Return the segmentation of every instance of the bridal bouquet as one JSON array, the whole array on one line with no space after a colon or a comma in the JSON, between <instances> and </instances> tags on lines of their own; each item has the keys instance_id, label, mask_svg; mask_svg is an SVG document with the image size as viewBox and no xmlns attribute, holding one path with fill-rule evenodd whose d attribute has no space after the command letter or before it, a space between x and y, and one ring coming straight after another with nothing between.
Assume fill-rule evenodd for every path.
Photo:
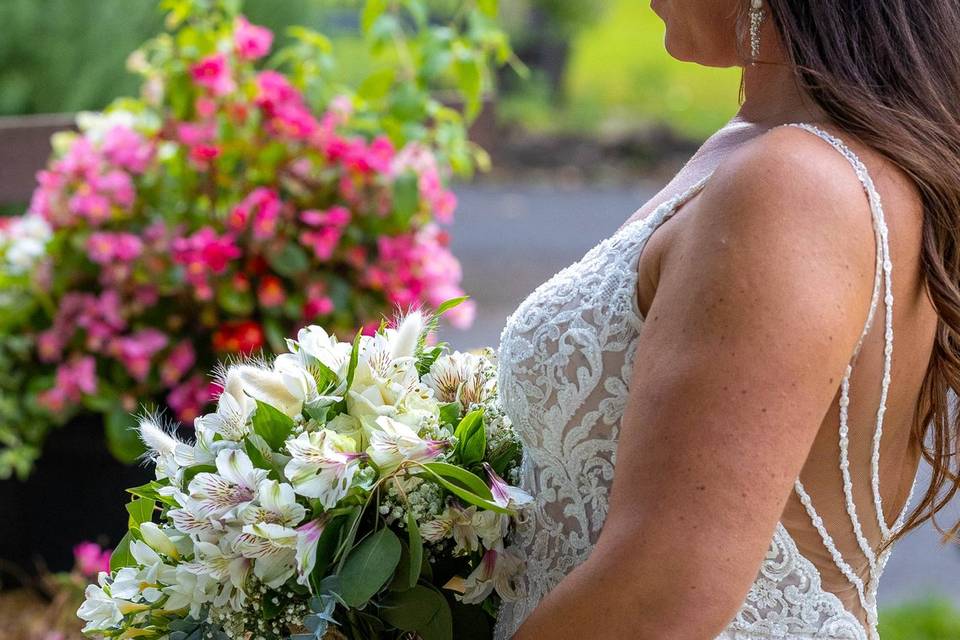
<instances>
[{"instance_id":1,"label":"bridal bouquet","mask_svg":"<svg viewBox=\"0 0 960 640\"><path fill-rule=\"evenodd\" d=\"M229 639L422 638L482 637L501 598L515 597L513 580L522 563L503 548L519 510L533 498L508 483L521 451L508 417L498 407L493 351L452 352L443 344L430 344L439 315L459 301L450 301L429 317L415 310L369 337L358 333L353 343L339 342L318 326L307 327L272 361L242 361L220 368L217 411L196 418L194 443L185 443L155 418L143 418L138 429L156 469L156 481L130 490L129 531L112 556L110 569L88 588L78 613L88 634L113 638Z\"/></svg>"}]
</instances>

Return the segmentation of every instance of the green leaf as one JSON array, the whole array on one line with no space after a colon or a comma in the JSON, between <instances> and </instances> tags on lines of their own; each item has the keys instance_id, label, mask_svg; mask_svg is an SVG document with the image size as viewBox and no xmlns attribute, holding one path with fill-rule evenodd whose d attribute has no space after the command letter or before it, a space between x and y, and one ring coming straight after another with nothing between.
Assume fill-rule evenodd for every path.
<instances>
[{"instance_id":1,"label":"green leaf","mask_svg":"<svg viewBox=\"0 0 960 640\"><path fill-rule=\"evenodd\" d=\"M277 273L288 278L292 278L308 271L310 267L310 258L303 248L291 243L287 243L281 251L268 253L266 257L269 264Z\"/></svg>"},{"instance_id":2,"label":"green leaf","mask_svg":"<svg viewBox=\"0 0 960 640\"><path fill-rule=\"evenodd\" d=\"M455 449L455 453L463 464L467 466L478 463L483 460L486 449L486 437L483 422L483 409L477 409L469 413L462 419L454 432L454 436L458 439Z\"/></svg>"},{"instance_id":3,"label":"green leaf","mask_svg":"<svg viewBox=\"0 0 960 640\"><path fill-rule=\"evenodd\" d=\"M162 501L164 497L159 493L159 489L165 486L169 486L169 482L163 483L156 481L152 481L150 482L139 486L126 489L126 492L138 497L151 500Z\"/></svg>"},{"instance_id":4,"label":"green leaf","mask_svg":"<svg viewBox=\"0 0 960 640\"><path fill-rule=\"evenodd\" d=\"M371 73L360 85L357 90L357 95L365 100L374 101L381 100L387 96L393 86L396 79L396 69L391 67L386 67Z\"/></svg>"},{"instance_id":5,"label":"green leaf","mask_svg":"<svg viewBox=\"0 0 960 640\"><path fill-rule=\"evenodd\" d=\"M397 178L394 183L393 192L394 213L405 224L415 214L419 207L420 201L418 181L416 174L408 172Z\"/></svg>"},{"instance_id":6,"label":"green leaf","mask_svg":"<svg viewBox=\"0 0 960 640\"><path fill-rule=\"evenodd\" d=\"M362 335L362 329L357 331L357 333L353 342L346 380L346 390L343 395L350 389L354 378L359 356L360 343Z\"/></svg>"},{"instance_id":7,"label":"green leaf","mask_svg":"<svg viewBox=\"0 0 960 640\"><path fill-rule=\"evenodd\" d=\"M453 425L458 423L459 417L462 410L460 403L455 401L441 405L439 411L439 421L441 425L446 424Z\"/></svg>"},{"instance_id":8,"label":"green leaf","mask_svg":"<svg viewBox=\"0 0 960 640\"><path fill-rule=\"evenodd\" d=\"M216 473L217 469L216 466L207 464L208 465L196 465L185 469L182 480L182 485L184 489L188 488L191 481L200 473Z\"/></svg>"},{"instance_id":9,"label":"green leaf","mask_svg":"<svg viewBox=\"0 0 960 640\"><path fill-rule=\"evenodd\" d=\"M225 282L218 288L217 295L217 301L224 310L233 315L240 316L247 316L254 310L254 299L252 294L249 290L245 291L241 291L236 289L231 282Z\"/></svg>"},{"instance_id":10,"label":"green leaf","mask_svg":"<svg viewBox=\"0 0 960 640\"><path fill-rule=\"evenodd\" d=\"M324 528L317 543L314 568L310 578L316 588L325 577L334 560L341 532L346 524L351 521L349 517L343 516L330 520Z\"/></svg>"},{"instance_id":11,"label":"green leaf","mask_svg":"<svg viewBox=\"0 0 960 640\"><path fill-rule=\"evenodd\" d=\"M499 0L477 0L477 5L481 12L488 17L493 18L497 18L499 7Z\"/></svg>"},{"instance_id":12,"label":"green leaf","mask_svg":"<svg viewBox=\"0 0 960 640\"><path fill-rule=\"evenodd\" d=\"M424 640L450 640L453 636L452 616L449 605L443 595L427 586L417 585L411 589L401 592L391 592L385 600L381 612L383 619L398 630L416 632Z\"/></svg>"},{"instance_id":13,"label":"green leaf","mask_svg":"<svg viewBox=\"0 0 960 640\"><path fill-rule=\"evenodd\" d=\"M135 418L127 412L121 409L115 409L105 416L105 431L108 448L113 456L122 462L129 464L135 462L146 450L137 432Z\"/></svg>"},{"instance_id":14,"label":"green leaf","mask_svg":"<svg viewBox=\"0 0 960 640\"><path fill-rule=\"evenodd\" d=\"M116 546L110 556L110 571L116 571L125 567L135 566L136 562L130 551L130 544L133 539L129 530L122 538Z\"/></svg>"},{"instance_id":15,"label":"green leaf","mask_svg":"<svg viewBox=\"0 0 960 640\"><path fill-rule=\"evenodd\" d=\"M514 512L500 506L492 501L492 495L489 489L480 478L470 472L445 463L434 462L422 464L428 474L439 484L466 502L497 513L510 514ZM482 489L483 496L476 493ZM465 487L468 483L472 490Z\"/></svg>"},{"instance_id":16,"label":"green leaf","mask_svg":"<svg viewBox=\"0 0 960 640\"><path fill-rule=\"evenodd\" d=\"M452 309L458 306L469 299L471 296L462 296L446 300L436 308L435 315L439 316Z\"/></svg>"},{"instance_id":17,"label":"green leaf","mask_svg":"<svg viewBox=\"0 0 960 640\"><path fill-rule=\"evenodd\" d=\"M252 418L252 424L254 432L263 438L273 450L280 450L295 425L294 421L288 416L272 406L257 400L256 402L257 408Z\"/></svg>"},{"instance_id":18,"label":"green leaf","mask_svg":"<svg viewBox=\"0 0 960 640\"><path fill-rule=\"evenodd\" d=\"M520 448L517 442L509 441L494 449L488 461L496 473L501 476L505 475L507 469L510 464L515 461L520 454Z\"/></svg>"},{"instance_id":19,"label":"green leaf","mask_svg":"<svg viewBox=\"0 0 960 640\"><path fill-rule=\"evenodd\" d=\"M423 558L423 541L415 518L411 510L407 510L407 524L409 551L409 574L408 578L410 588L415 587L419 579Z\"/></svg>"},{"instance_id":20,"label":"green leaf","mask_svg":"<svg viewBox=\"0 0 960 640\"><path fill-rule=\"evenodd\" d=\"M155 501L142 498L133 498L126 506L129 516L129 528L136 529L145 522L151 521L156 505Z\"/></svg>"},{"instance_id":21,"label":"green leaf","mask_svg":"<svg viewBox=\"0 0 960 640\"><path fill-rule=\"evenodd\" d=\"M364 33L369 32L375 22L388 8L387 0L367 0L361 18L361 27Z\"/></svg>"},{"instance_id":22,"label":"green leaf","mask_svg":"<svg viewBox=\"0 0 960 640\"><path fill-rule=\"evenodd\" d=\"M341 582L341 596L350 608L360 608L383 587L393 574L400 560L401 546L399 538L389 528L383 528L372 534L359 543L348 556L344 565L339 574Z\"/></svg>"}]
</instances>

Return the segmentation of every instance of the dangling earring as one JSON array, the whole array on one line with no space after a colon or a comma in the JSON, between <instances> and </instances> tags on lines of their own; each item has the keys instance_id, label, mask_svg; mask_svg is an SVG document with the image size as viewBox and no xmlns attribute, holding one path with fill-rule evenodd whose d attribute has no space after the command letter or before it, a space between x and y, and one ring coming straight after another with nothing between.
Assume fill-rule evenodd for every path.
<instances>
[{"instance_id":1,"label":"dangling earring","mask_svg":"<svg viewBox=\"0 0 960 640\"><path fill-rule=\"evenodd\" d=\"M763 9L762 0L751 0L750 19L751 64L755 64L759 58L760 52L760 33L762 24L765 17L765 13Z\"/></svg>"}]
</instances>

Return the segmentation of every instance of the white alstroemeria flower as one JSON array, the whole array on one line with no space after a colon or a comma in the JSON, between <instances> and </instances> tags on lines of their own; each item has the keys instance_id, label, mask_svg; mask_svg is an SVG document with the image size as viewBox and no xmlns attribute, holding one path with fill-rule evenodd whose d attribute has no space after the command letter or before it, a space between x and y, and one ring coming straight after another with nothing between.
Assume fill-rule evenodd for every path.
<instances>
[{"instance_id":1,"label":"white alstroemeria flower","mask_svg":"<svg viewBox=\"0 0 960 640\"><path fill-rule=\"evenodd\" d=\"M395 357L387 335L377 334L362 341L352 385L347 396L348 412L362 421L367 428L374 428L372 422L381 415L395 415L397 411L397 404L410 389L419 382L415 358L411 356Z\"/></svg>"},{"instance_id":2,"label":"white alstroemeria flower","mask_svg":"<svg viewBox=\"0 0 960 640\"><path fill-rule=\"evenodd\" d=\"M297 582L306 587L309 583L309 577L315 566L317 545L329 518L326 514L322 514L320 518L309 521L297 528L297 539L295 556L297 573Z\"/></svg>"},{"instance_id":3,"label":"white alstroemeria flower","mask_svg":"<svg viewBox=\"0 0 960 640\"><path fill-rule=\"evenodd\" d=\"M123 617L128 614L149 609L147 605L130 602L114 595L109 582L109 577L107 573L101 571L98 576L98 585L87 585L84 595L85 599L77 611L77 616L87 622L82 631L86 633L98 631L105 631L116 627L123 621Z\"/></svg>"},{"instance_id":4,"label":"white alstroemeria flower","mask_svg":"<svg viewBox=\"0 0 960 640\"><path fill-rule=\"evenodd\" d=\"M254 468L246 453L237 449L222 450L216 457L217 473L200 472L189 484L189 497L197 502L198 513L203 516L222 517L235 509L246 505L255 499L257 487L267 476L267 470Z\"/></svg>"},{"instance_id":5,"label":"white alstroemeria flower","mask_svg":"<svg viewBox=\"0 0 960 640\"><path fill-rule=\"evenodd\" d=\"M430 370L423 378L423 382L433 390L438 400L445 403L461 400L461 390L467 383L481 375L481 367L480 356L467 352L454 352L441 355L431 366ZM463 406L470 406L464 402Z\"/></svg>"},{"instance_id":6,"label":"white alstroemeria flower","mask_svg":"<svg viewBox=\"0 0 960 640\"><path fill-rule=\"evenodd\" d=\"M195 561L180 566L198 575L208 575L222 587L221 592L214 598L213 605L219 607L228 603L237 611L245 601L246 595L244 589L251 567L251 560L244 557L232 549L232 544L223 538L219 545L206 542L196 542L195 547Z\"/></svg>"},{"instance_id":7,"label":"white alstroemeria flower","mask_svg":"<svg viewBox=\"0 0 960 640\"><path fill-rule=\"evenodd\" d=\"M164 555L173 560L178 560L180 555L178 550L170 538L159 526L152 522L145 522L140 525L139 529L145 543L153 550Z\"/></svg>"},{"instance_id":8,"label":"white alstroemeria flower","mask_svg":"<svg viewBox=\"0 0 960 640\"><path fill-rule=\"evenodd\" d=\"M453 554L458 555L475 552L480 545L478 533L474 526L474 518L478 509L474 506L463 508L452 501L438 517L422 524L420 530L422 537L429 542L438 542L444 539L452 537L455 543Z\"/></svg>"},{"instance_id":9,"label":"white alstroemeria flower","mask_svg":"<svg viewBox=\"0 0 960 640\"><path fill-rule=\"evenodd\" d=\"M138 583L138 591L144 584L152 585L158 581L160 572L164 568L165 564L163 559L150 545L143 541L135 540L130 543L129 548L131 554L141 568L142 567L136 579ZM125 592L122 597L132 599L133 596ZM113 593L117 593L117 581L115 581Z\"/></svg>"},{"instance_id":10,"label":"white alstroemeria flower","mask_svg":"<svg viewBox=\"0 0 960 640\"><path fill-rule=\"evenodd\" d=\"M353 439L327 429L314 432L304 433L285 444L292 458L284 470L284 474L291 482L296 493L305 497L319 499L325 509L331 509L347 493L365 455L356 451L356 445Z\"/></svg>"},{"instance_id":11,"label":"white alstroemeria flower","mask_svg":"<svg viewBox=\"0 0 960 640\"><path fill-rule=\"evenodd\" d=\"M399 421L386 416L380 416L376 421L377 429L368 434L370 443L366 452L382 471L392 470L405 461L425 462L434 459L442 454L447 445L446 441L426 440L418 436L416 432L407 425Z\"/></svg>"},{"instance_id":12,"label":"white alstroemeria flower","mask_svg":"<svg viewBox=\"0 0 960 640\"><path fill-rule=\"evenodd\" d=\"M507 533L509 528L510 519L507 515L487 510L478 510L473 515L471 524L476 532L485 548L494 548L498 545L502 545L503 540Z\"/></svg>"},{"instance_id":13,"label":"white alstroemeria flower","mask_svg":"<svg viewBox=\"0 0 960 640\"><path fill-rule=\"evenodd\" d=\"M272 588L278 587L294 574L296 562L296 550L298 539L297 530L277 524L253 524L243 526L243 532L233 544L234 549L244 557L254 559L254 573L263 583Z\"/></svg>"},{"instance_id":14,"label":"white alstroemeria flower","mask_svg":"<svg viewBox=\"0 0 960 640\"><path fill-rule=\"evenodd\" d=\"M195 573L191 571L184 565L179 565L176 569L175 578L172 584L162 589L163 594L167 596L167 600L163 604L164 609L170 611L178 611L189 608L189 612L192 617L198 618L204 605L212 601L216 594L219 584L213 577L206 573Z\"/></svg>"},{"instance_id":15,"label":"white alstroemeria flower","mask_svg":"<svg viewBox=\"0 0 960 640\"><path fill-rule=\"evenodd\" d=\"M482 561L464 581L464 593L455 597L466 604L481 604L495 590L504 601L516 600L518 596L514 583L514 579L523 565L522 561L511 553L500 549L493 549L485 551Z\"/></svg>"},{"instance_id":16,"label":"white alstroemeria flower","mask_svg":"<svg viewBox=\"0 0 960 640\"><path fill-rule=\"evenodd\" d=\"M183 464L185 458L189 458L189 453L193 450L192 446L183 442L176 437L174 428L162 425L156 417L148 416L140 419L137 430L141 440L147 449L147 457L155 462L157 478L169 478L176 481L183 467L191 465Z\"/></svg>"},{"instance_id":17,"label":"white alstroemeria flower","mask_svg":"<svg viewBox=\"0 0 960 640\"><path fill-rule=\"evenodd\" d=\"M273 407L290 417L294 418L301 414L305 402L313 402L318 395L316 382L308 371L288 360L280 360L278 368L270 369L249 365L238 365L234 367L242 382L244 390L249 396Z\"/></svg>"},{"instance_id":18,"label":"white alstroemeria flower","mask_svg":"<svg viewBox=\"0 0 960 640\"><path fill-rule=\"evenodd\" d=\"M268 479L261 482L258 488L258 497L257 504L250 504L240 510L239 515L240 520L247 524L266 523L279 524L286 527L294 527L302 521L306 514L306 509L296 502L296 495L291 485Z\"/></svg>"},{"instance_id":19,"label":"white alstroemeria flower","mask_svg":"<svg viewBox=\"0 0 960 640\"><path fill-rule=\"evenodd\" d=\"M296 341L287 340L288 348L292 354L298 356L303 367L309 370L313 359L318 361L343 379L346 375L352 348L350 343L338 341L336 337L328 334L323 328L315 325L311 325L299 330Z\"/></svg>"},{"instance_id":20,"label":"white alstroemeria flower","mask_svg":"<svg viewBox=\"0 0 960 640\"><path fill-rule=\"evenodd\" d=\"M483 462L483 466L487 473L490 480L490 487L494 502L503 508L515 510L520 508L532 502L533 498L530 494L517 487L511 486L502 479L487 462Z\"/></svg>"},{"instance_id":21,"label":"white alstroemeria flower","mask_svg":"<svg viewBox=\"0 0 960 640\"><path fill-rule=\"evenodd\" d=\"M184 468L201 465L215 464L216 458L222 450L237 449L241 446L238 442L218 437L217 433L206 426L198 417L194 422L195 441L192 445L184 445L175 450L175 459L177 464Z\"/></svg>"},{"instance_id":22,"label":"white alstroemeria flower","mask_svg":"<svg viewBox=\"0 0 960 640\"><path fill-rule=\"evenodd\" d=\"M226 530L226 526L221 521L204 514L208 511L197 501L183 494L175 496L181 507L177 509L172 509L167 512L167 516L172 520L177 530L184 533L201 537L209 542L223 534Z\"/></svg>"},{"instance_id":23,"label":"white alstroemeria flower","mask_svg":"<svg viewBox=\"0 0 960 640\"><path fill-rule=\"evenodd\" d=\"M242 383L239 372L234 368L229 368L225 375L223 392L219 396L216 412L198 417L195 421L195 425L199 424L204 428L208 429L231 441L240 441L251 432L250 417L257 406L254 401L242 391Z\"/></svg>"}]
</instances>

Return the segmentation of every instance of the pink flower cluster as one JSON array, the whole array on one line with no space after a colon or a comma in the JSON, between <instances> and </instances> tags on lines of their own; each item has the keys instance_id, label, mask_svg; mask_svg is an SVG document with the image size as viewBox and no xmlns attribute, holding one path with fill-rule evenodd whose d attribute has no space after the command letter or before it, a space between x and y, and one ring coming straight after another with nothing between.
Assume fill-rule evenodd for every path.
<instances>
[{"instance_id":1,"label":"pink flower cluster","mask_svg":"<svg viewBox=\"0 0 960 640\"><path fill-rule=\"evenodd\" d=\"M435 225L430 225L417 232L393 237L385 236L378 240L379 255L377 261L366 271L366 285L382 290L391 303L402 308L408 308L423 301L432 306L438 306L446 300L463 295L458 283L461 277L460 264L448 249L449 239L447 234ZM472 323L475 313L475 307L472 301L467 301L449 312L447 316L455 326L465 328Z\"/></svg>"},{"instance_id":2,"label":"pink flower cluster","mask_svg":"<svg viewBox=\"0 0 960 640\"><path fill-rule=\"evenodd\" d=\"M228 224L232 230L239 233L245 231L248 226L252 227L253 237L259 240L264 240L275 236L282 212L282 203L276 190L270 188L260 187L254 190L232 210L228 220Z\"/></svg>"},{"instance_id":3,"label":"pink flower cluster","mask_svg":"<svg viewBox=\"0 0 960 640\"><path fill-rule=\"evenodd\" d=\"M38 173L38 187L34 192L30 207L31 212L41 215L56 228L84 224L98 226L114 218L128 214L135 201L136 195L133 177L146 171L155 156L155 145L143 135L123 125L115 125L108 131L98 146L89 137L81 136L75 139L63 157L53 162L49 168Z\"/></svg>"},{"instance_id":4,"label":"pink flower cluster","mask_svg":"<svg viewBox=\"0 0 960 640\"><path fill-rule=\"evenodd\" d=\"M339 205L325 211L309 210L301 212L300 219L307 227L300 235L300 242L305 246L312 249L316 258L322 262L329 261L339 242L344 230L351 220L351 215L349 210Z\"/></svg>"},{"instance_id":5,"label":"pink flower cluster","mask_svg":"<svg viewBox=\"0 0 960 640\"><path fill-rule=\"evenodd\" d=\"M90 356L85 356L74 358L59 365L56 372L55 383L52 388L39 394L37 402L53 411L60 411L69 405L77 403L81 400L84 394L93 395L97 392L96 365L94 358Z\"/></svg>"},{"instance_id":6,"label":"pink flower cluster","mask_svg":"<svg viewBox=\"0 0 960 640\"><path fill-rule=\"evenodd\" d=\"M230 262L240 257L242 253L231 234L218 235L214 228L207 226L188 236L175 239L173 243L173 262L185 266L185 278L194 287L196 297L201 300L210 300L214 294L210 284L211 277L225 272Z\"/></svg>"},{"instance_id":7,"label":"pink flower cluster","mask_svg":"<svg viewBox=\"0 0 960 640\"><path fill-rule=\"evenodd\" d=\"M112 554L112 550L104 548L94 542L86 541L75 545L73 550L75 569L83 576L91 580L95 580L100 572L109 572L110 559Z\"/></svg>"}]
</instances>

